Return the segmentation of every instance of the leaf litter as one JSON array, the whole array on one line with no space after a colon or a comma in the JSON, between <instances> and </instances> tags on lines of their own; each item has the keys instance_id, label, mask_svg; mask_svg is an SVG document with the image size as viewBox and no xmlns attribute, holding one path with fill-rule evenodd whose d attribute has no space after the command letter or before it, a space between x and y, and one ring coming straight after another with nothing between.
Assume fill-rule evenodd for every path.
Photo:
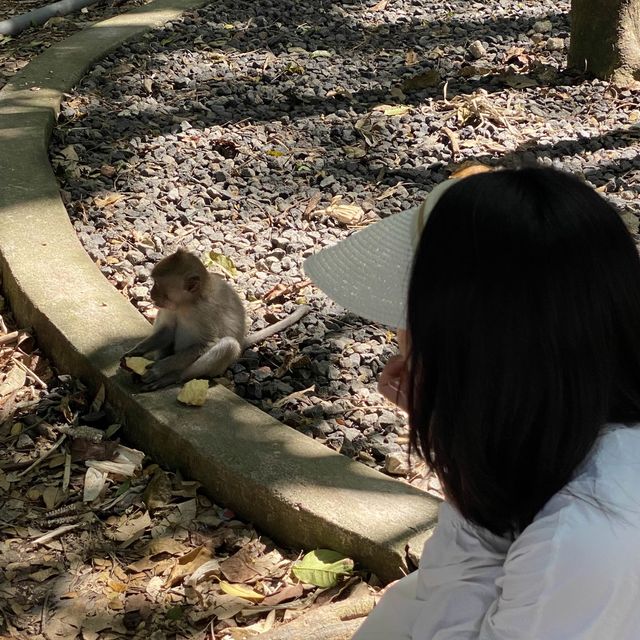
<instances>
[{"instance_id":1,"label":"leaf litter","mask_svg":"<svg viewBox=\"0 0 640 640\"><path fill-rule=\"evenodd\" d=\"M0 596L0 633L11 637L56 640L75 638L98 640L127 637L161 638L175 636L222 640L241 640L259 635L267 640L304 637L306 626L328 623L351 629L354 621L343 612L358 612L361 620L375 603L374 590L365 584L365 592L356 588L363 584L361 574L353 574L353 561L334 552L323 550L305 555L281 548L204 495L198 484L163 469L139 451L122 445L116 438L120 425L113 422L103 387L94 395L72 376L56 374L27 333L11 330L11 315L0 316L0 432ZM19 379L15 373L17 361L23 365Z\"/></svg>"}]
</instances>

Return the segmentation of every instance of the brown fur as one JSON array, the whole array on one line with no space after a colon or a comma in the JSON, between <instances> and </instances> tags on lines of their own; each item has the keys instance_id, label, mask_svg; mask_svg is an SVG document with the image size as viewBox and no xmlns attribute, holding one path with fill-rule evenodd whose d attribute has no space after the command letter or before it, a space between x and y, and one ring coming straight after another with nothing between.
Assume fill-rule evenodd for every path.
<instances>
[{"instance_id":1,"label":"brown fur","mask_svg":"<svg viewBox=\"0 0 640 640\"><path fill-rule=\"evenodd\" d=\"M159 311L153 326L152 334L127 353L125 357L152 355L155 362L142 375L143 389L150 390L200 377L213 377L222 374L241 354L244 348L266 338L298 321L310 308L302 306L292 315L259 332L245 337L246 329L246 316L242 301L231 285L220 275L208 272L200 260L193 254L180 249L173 254L161 260L152 271L154 281L151 296Z\"/></svg>"}]
</instances>

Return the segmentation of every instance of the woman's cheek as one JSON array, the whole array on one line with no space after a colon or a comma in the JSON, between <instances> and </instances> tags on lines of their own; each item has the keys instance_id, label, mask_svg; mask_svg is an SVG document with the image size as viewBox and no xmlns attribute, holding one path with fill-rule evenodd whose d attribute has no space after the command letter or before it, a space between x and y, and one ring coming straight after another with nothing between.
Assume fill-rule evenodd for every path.
<instances>
[{"instance_id":1,"label":"woman's cheek","mask_svg":"<svg viewBox=\"0 0 640 640\"><path fill-rule=\"evenodd\" d=\"M406 390L406 378L407 378L404 358L399 355L389 359L382 372L378 384L378 391L386 398L402 409L408 411L408 400Z\"/></svg>"}]
</instances>

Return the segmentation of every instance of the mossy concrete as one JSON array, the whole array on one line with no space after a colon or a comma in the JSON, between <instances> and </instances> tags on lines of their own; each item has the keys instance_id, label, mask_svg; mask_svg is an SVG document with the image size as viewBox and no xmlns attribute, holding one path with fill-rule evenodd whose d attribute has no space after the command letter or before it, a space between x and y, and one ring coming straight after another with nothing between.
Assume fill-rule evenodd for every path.
<instances>
[{"instance_id":1,"label":"mossy concrete","mask_svg":"<svg viewBox=\"0 0 640 640\"><path fill-rule=\"evenodd\" d=\"M0 91L0 260L4 291L20 324L32 327L41 345L61 370L77 375L94 389L104 384L108 401L124 417L126 439L164 463L201 482L214 498L283 543L309 548L326 547L344 552L387 581L406 572L406 549L418 550L436 522L437 501L425 493L379 473L334 452L277 421L220 386L210 389L206 406L195 409L178 405L175 388L148 394L137 394L128 375L118 368L123 352L149 330L149 325L127 300L108 283L79 243L59 195L58 185L49 162L47 146L63 92L69 91L94 62L125 41L178 16L183 10L204 5L204 1L160 0L94 26L49 49L31 63Z\"/></svg>"}]
</instances>

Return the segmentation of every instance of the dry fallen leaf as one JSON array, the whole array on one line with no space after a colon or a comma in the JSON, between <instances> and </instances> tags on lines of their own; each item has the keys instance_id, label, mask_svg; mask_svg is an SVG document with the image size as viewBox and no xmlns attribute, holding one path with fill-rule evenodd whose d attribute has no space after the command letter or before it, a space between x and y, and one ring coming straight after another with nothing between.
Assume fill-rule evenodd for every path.
<instances>
[{"instance_id":1,"label":"dry fallen leaf","mask_svg":"<svg viewBox=\"0 0 640 640\"><path fill-rule=\"evenodd\" d=\"M283 302L288 295L292 295L296 293L301 289L311 284L310 280L307 279L290 285L284 285L283 283L279 283L276 285L263 296L263 301L268 304L279 302Z\"/></svg>"},{"instance_id":2,"label":"dry fallen leaf","mask_svg":"<svg viewBox=\"0 0 640 640\"><path fill-rule=\"evenodd\" d=\"M88 503L96 499L102 491L105 485L107 477L106 473L90 467L86 471L85 475L83 495L83 502Z\"/></svg>"},{"instance_id":3,"label":"dry fallen leaf","mask_svg":"<svg viewBox=\"0 0 640 640\"><path fill-rule=\"evenodd\" d=\"M0 397L5 396L23 387L26 382L26 372L16 364L9 371L0 386Z\"/></svg>"},{"instance_id":4,"label":"dry fallen leaf","mask_svg":"<svg viewBox=\"0 0 640 640\"><path fill-rule=\"evenodd\" d=\"M87 467L95 469L104 473L127 477L131 477L135 475L136 465L128 462L105 461L101 460L88 460L84 462Z\"/></svg>"},{"instance_id":5,"label":"dry fallen leaf","mask_svg":"<svg viewBox=\"0 0 640 640\"><path fill-rule=\"evenodd\" d=\"M159 508L165 507L170 503L172 496L172 489L171 482L168 475L165 471L158 469L146 487L143 494L143 499L148 509L152 511Z\"/></svg>"},{"instance_id":6,"label":"dry fallen leaf","mask_svg":"<svg viewBox=\"0 0 640 640\"><path fill-rule=\"evenodd\" d=\"M192 586L196 585L205 578L211 575L219 575L220 572L218 559L211 559L201 565L189 576L184 580L185 584Z\"/></svg>"},{"instance_id":7,"label":"dry fallen leaf","mask_svg":"<svg viewBox=\"0 0 640 640\"><path fill-rule=\"evenodd\" d=\"M118 442L107 440L95 442L83 437L78 437L73 439L71 450L73 462L91 460L109 460L113 458L114 454L118 447Z\"/></svg>"},{"instance_id":8,"label":"dry fallen leaf","mask_svg":"<svg viewBox=\"0 0 640 640\"><path fill-rule=\"evenodd\" d=\"M376 4L369 9L369 11L377 12L380 11L384 11L386 8L389 1L390 0L379 0Z\"/></svg>"},{"instance_id":9,"label":"dry fallen leaf","mask_svg":"<svg viewBox=\"0 0 640 640\"><path fill-rule=\"evenodd\" d=\"M165 584L167 588L172 587L180 583L186 578L192 574L200 567L212 559L212 553L205 547L201 546L192 550L177 560Z\"/></svg>"},{"instance_id":10,"label":"dry fallen leaf","mask_svg":"<svg viewBox=\"0 0 640 640\"><path fill-rule=\"evenodd\" d=\"M465 164L456 169L448 178L455 179L461 179L469 176L487 172L493 171L493 168L482 164L475 163L473 164Z\"/></svg>"},{"instance_id":11,"label":"dry fallen leaf","mask_svg":"<svg viewBox=\"0 0 640 640\"><path fill-rule=\"evenodd\" d=\"M265 596L241 584L231 584L225 581L220 581L220 587L223 592L229 595L254 602L259 602L263 600Z\"/></svg>"},{"instance_id":12,"label":"dry fallen leaf","mask_svg":"<svg viewBox=\"0 0 640 640\"><path fill-rule=\"evenodd\" d=\"M151 518L146 510L142 514L131 517L124 515L117 519L117 524L115 530L107 531L107 536L114 540L126 542L142 533L151 526Z\"/></svg>"},{"instance_id":13,"label":"dry fallen leaf","mask_svg":"<svg viewBox=\"0 0 640 640\"><path fill-rule=\"evenodd\" d=\"M524 74L509 72L500 76L503 82L514 89L522 89L539 86L539 84L536 79L533 78Z\"/></svg>"},{"instance_id":14,"label":"dry fallen leaf","mask_svg":"<svg viewBox=\"0 0 640 640\"><path fill-rule=\"evenodd\" d=\"M263 605L276 605L287 601L296 599L302 596L304 592L302 584L298 582L294 584L288 585L282 589L265 598L262 602Z\"/></svg>"},{"instance_id":15,"label":"dry fallen leaf","mask_svg":"<svg viewBox=\"0 0 640 640\"><path fill-rule=\"evenodd\" d=\"M362 208L357 205L337 205L334 207L329 207L326 211L329 215L344 224L355 224L360 221L364 212Z\"/></svg>"},{"instance_id":16,"label":"dry fallen leaf","mask_svg":"<svg viewBox=\"0 0 640 640\"><path fill-rule=\"evenodd\" d=\"M437 69L430 69L420 74L409 78L408 78L402 82L402 90L407 91L418 90L437 87L442 81L442 77Z\"/></svg>"},{"instance_id":17,"label":"dry fallen leaf","mask_svg":"<svg viewBox=\"0 0 640 640\"><path fill-rule=\"evenodd\" d=\"M386 116L399 116L404 115L410 112L411 108L406 105L385 105L377 105L373 110L381 113Z\"/></svg>"},{"instance_id":18,"label":"dry fallen leaf","mask_svg":"<svg viewBox=\"0 0 640 640\"><path fill-rule=\"evenodd\" d=\"M94 203L97 207L101 209L113 204L123 199L125 196L121 194L115 193L109 193L102 197L96 196L94 199Z\"/></svg>"},{"instance_id":19,"label":"dry fallen leaf","mask_svg":"<svg viewBox=\"0 0 640 640\"><path fill-rule=\"evenodd\" d=\"M224 560L220 564L220 571L229 582L236 583L248 583L260 577L260 573L252 566L253 554L250 548L243 548L232 556Z\"/></svg>"},{"instance_id":20,"label":"dry fallen leaf","mask_svg":"<svg viewBox=\"0 0 640 640\"><path fill-rule=\"evenodd\" d=\"M332 217L344 224L351 225L357 224L364 214L364 210L359 205L351 205L341 204L342 197L338 195L333 198L331 203L327 208L319 212Z\"/></svg>"}]
</instances>

